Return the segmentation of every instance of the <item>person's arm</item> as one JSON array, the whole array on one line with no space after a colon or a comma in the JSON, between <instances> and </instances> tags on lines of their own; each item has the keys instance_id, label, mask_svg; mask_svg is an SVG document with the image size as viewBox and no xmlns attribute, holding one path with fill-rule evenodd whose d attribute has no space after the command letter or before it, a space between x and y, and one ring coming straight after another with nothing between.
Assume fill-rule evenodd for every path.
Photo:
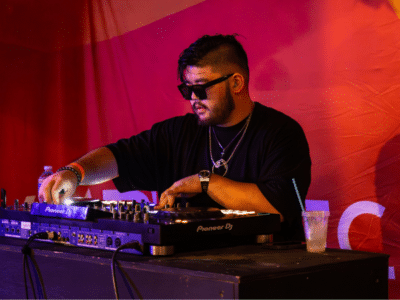
<instances>
[{"instance_id":1,"label":"person's arm","mask_svg":"<svg viewBox=\"0 0 400 300\"><path fill-rule=\"evenodd\" d=\"M102 147L90 152L76 161L74 161L84 169L84 177L80 185L89 185L98 184L118 177L118 166L115 157L109 149L105 147ZM62 203L63 199L70 197L74 194L77 187L77 176L73 171L67 170L57 172L47 178L46 178L41 187L39 193L39 198L48 203L53 203L58 204ZM82 173L80 169L72 166L77 172Z\"/></svg>"},{"instance_id":2,"label":"person's arm","mask_svg":"<svg viewBox=\"0 0 400 300\"><path fill-rule=\"evenodd\" d=\"M262 193L256 184L252 183L246 183L238 182L212 173L210 180L207 193L214 201L226 208L231 209L253 211L267 213L279 214L281 218L283 222L283 217L281 213L272 206ZM185 196L201 193L202 191L200 181L198 175L196 174L182 179L174 183L172 186L162 193L159 205L155 208L161 208L168 204L172 207L176 197Z\"/></svg>"},{"instance_id":3,"label":"person's arm","mask_svg":"<svg viewBox=\"0 0 400 300\"><path fill-rule=\"evenodd\" d=\"M263 213L268 213L279 214L281 217L281 221L283 221L283 216L264 196L258 187L255 183L244 183L236 181L217 175L213 174L210 179L208 190L208 195L216 202L225 207L230 209L252 211Z\"/></svg>"},{"instance_id":4,"label":"person's arm","mask_svg":"<svg viewBox=\"0 0 400 300\"><path fill-rule=\"evenodd\" d=\"M75 162L82 166L85 171L85 176L83 180L79 185L92 185L102 183L109 180L116 178L118 175L118 168L116 160L112 152L106 147L102 147L97 149L90 152Z\"/></svg>"}]
</instances>

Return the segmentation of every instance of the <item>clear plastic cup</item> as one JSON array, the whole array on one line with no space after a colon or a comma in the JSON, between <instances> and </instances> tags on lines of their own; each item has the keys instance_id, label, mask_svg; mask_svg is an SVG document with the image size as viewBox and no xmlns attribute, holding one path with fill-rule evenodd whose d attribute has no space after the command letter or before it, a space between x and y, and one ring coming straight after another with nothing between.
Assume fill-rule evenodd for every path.
<instances>
[{"instance_id":1,"label":"clear plastic cup","mask_svg":"<svg viewBox=\"0 0 400 300\"><path fill-rule=\"evenodd\" d=\"M306 211L302 213L303 221L305 233L307 249L308 252L319 253L324 252L326 248L328 221L330 213L327 211Z\"/></svg>"}]
</instances>

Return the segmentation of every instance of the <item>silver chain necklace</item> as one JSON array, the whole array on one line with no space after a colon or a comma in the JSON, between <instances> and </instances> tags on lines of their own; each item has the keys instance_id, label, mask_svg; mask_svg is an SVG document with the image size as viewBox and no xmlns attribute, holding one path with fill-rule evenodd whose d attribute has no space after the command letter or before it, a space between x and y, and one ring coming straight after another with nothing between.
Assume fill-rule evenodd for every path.
<instances>
[{"instance_id":1,"label":"silver chain necklace","mask_svg":"<svg viewBox=\"0 0 400 300\"><path fill-rule=\"evenodd\" d=\"M211 126L209 126L209 145L210 157L213 164L212 169L212 173L214 173L214 169L217 168L217 169L221 167L222 165L225 169L225 173L221 176L225 176L228 171L228 163L231 159L242 140L246 132L250 122L252 114L252 112L251 112L247 119L247 120L243 128L239 131L238 136L241 131L243 131L242 135L241 136L234 149L229 157L226 161L221 157L217 162L214 161L212 153L212 149L211 130ZM235 140L237 136L235 136L235 137L228 145L224 150L223 148L223 153L226 148L231 144L233 140ZM217 138L217 140L219 145L221 146L218 140Z\"/></svg>"},{"instance_id":2,"label":"silver chain necklace","mask_svg":"<svg viewBox=\"0 0 400 300\"><path fill-rule=\"evenodd\" d=\"M247 121L240 130L235 136L229 143L229 144L224 148L218 139L216 134L214 128L212 128L213 133L217 142L219 146L222 151L221 154L221 159L225 154L225 150L229 148L229 147L233 142L242 132L245 129Z\"/></svg>"}]
</instances>

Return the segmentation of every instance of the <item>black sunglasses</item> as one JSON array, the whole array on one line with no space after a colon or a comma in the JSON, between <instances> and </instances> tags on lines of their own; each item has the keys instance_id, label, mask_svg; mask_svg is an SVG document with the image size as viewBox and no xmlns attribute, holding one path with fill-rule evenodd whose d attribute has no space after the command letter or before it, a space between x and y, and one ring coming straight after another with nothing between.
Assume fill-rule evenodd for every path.
<instances>
[{"instance_id":1,"label":"black sunglasses","mask_svg":"<svg viewBox=\"0 0 400 300\"><path fill-rule=\"evenodd\" d=\"M189 86L185 84L184 83L178 86L178 88L185 100L192 100L192 93L196 93L195 94L200 100L204 100L208 98L207 97L206 88L210 87L216 84L224 81L233 75L234 73L227 75L201 85L193 85Z\"/></svg>"}]
</instances>

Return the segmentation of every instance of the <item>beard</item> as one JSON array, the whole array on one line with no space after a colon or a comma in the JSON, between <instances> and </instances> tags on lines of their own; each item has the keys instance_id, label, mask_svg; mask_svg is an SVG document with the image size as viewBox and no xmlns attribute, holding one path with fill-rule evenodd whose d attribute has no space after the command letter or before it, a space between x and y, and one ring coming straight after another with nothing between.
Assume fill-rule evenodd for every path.
<instances>
[{"instance_id":1,"label":"beard","mask_svg":"<svg viewBox=\"0 0 400 300\"><path fill-rule=\"evenodd\" d=\"M208 107L206 107L200 103L193 104L192 108L194 113L197 117L198 125L203 126L213 126L218 125L225 124L229 118L232 112L235 108L235 104L229 87L227 87L225 97L217 104L212 109L212 110ZM209 117L206 119L201 119L196 112L195 105L205 108L209 113Z\"/></svg>"}]
</instances>

